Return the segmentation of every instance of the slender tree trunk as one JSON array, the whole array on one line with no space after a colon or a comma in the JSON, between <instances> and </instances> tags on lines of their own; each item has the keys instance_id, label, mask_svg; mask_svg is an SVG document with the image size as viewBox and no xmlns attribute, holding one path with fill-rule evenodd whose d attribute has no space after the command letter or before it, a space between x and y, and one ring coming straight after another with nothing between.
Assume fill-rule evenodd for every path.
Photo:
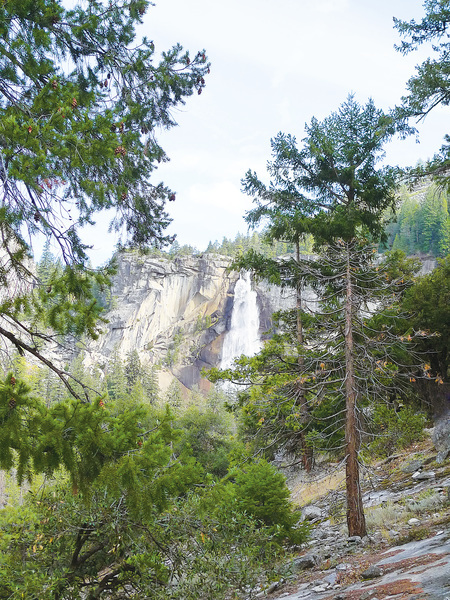
<instances>
[{"instance_id":1,"label":"slender tree trunk","mask_svg":"<svg viewBox=\"0 0 450 600\"><path fill-rule=\"evenodd\" d=\"M301 380L297 382L296 391L296 403L300 408L301 421L303 426L306 426L309 420L309 408L304 391L304 387ZM297 329L297 339L299 347L302 348L303 344L302 300L302 286L300 280L296 289ZM313 464L313 449L307 445L306 437L303 429L300 433L300 440L302 452L302 462L304 467L307 472L311 471ZM298 359L299 372L303 374L304 366L304 357L302 352L299 352ZM297 239L296 244L296 259L298 265L300 261L300 257L299 242Z\"/></svg>"},{"instance_id":2,"label":"slender tree trunk","mask_svg":"<svg viewBox=\"0 0 450 600\"><path fill-rule=\"evenodd\" d=\"M347 242L346 289L345 316L345 376L346 410L345 440L346 444L346 484L347 506L347 522L349 536L357 535L363 537L367 534L360 485L358 455L360 444L360 437L357 424L356 409L356 403L357 399L355 381L354 350L353 335L354 292L350 264L351 245Z\"/></svg>"}]
</instances>

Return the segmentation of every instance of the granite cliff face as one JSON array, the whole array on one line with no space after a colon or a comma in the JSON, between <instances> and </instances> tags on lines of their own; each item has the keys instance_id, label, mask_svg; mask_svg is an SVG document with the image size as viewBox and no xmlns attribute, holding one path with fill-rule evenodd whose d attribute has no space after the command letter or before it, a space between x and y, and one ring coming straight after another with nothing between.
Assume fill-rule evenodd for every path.
<instances>
[{"instance_id":1,"label":"granite cliff face","mask_svg":"<svg viewBox=\"0 0 450 600\"><path fill-rule=\"evenodd\" d=\"M107 313L108 324L104 328L104 333L97 341L89 345L86 357L86 364L105 365L115 348L124 359L129 352L137 350L142 362L160 366L160 386L165 389L175 377L184 386L190 388L197 385L205 390L209 384L200 375L201 368L220 365L224 335L229 328L234 296L234 289L240 273L226 271L231 261L227 258L215 255L178 257L173 259L146 257L133 252L118 255L118 272L114 279L112 290L114 308ZM260 333L270 328L270 317L273 311L293 305L292 293L282 293L280 289L261 282L255 286L260 310Z\"/></svg>"}]
</instances>

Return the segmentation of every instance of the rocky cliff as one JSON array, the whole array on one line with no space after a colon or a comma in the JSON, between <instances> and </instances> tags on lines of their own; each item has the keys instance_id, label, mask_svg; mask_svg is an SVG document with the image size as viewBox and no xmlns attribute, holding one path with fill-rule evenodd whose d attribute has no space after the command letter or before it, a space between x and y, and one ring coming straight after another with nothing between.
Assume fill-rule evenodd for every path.
<instances>
[{"instance_id":1,"label":"rocky cliff","mask_svg":"<svg viewBox=\"0 0 450 600\"><path fill-rule=\"evenodd\" d=\"M124 359L129 352L137 350L142 362L160 366L160 386L165 389L175 377L184 387L191 388L196 385L205 390L209 384L201 376L202 368L220 365L222 345L225 333L230 327L230 319L233 305L234 289L240 273L227 271L231 261L225 257L214 255L177 257L172 259L143 256L135 252L129 252L118 255L118 270L112 286L113 308L105 315L109 322L104 328L104 333L96 342L89 345L86 355L86 364L105 365L116 348ZM260 310L260 333L267 331L271 325L271 314L276 310L293 305L292 293L282 291L278 288L261 282L255 286Z\"/></svg>"}]
</instances>

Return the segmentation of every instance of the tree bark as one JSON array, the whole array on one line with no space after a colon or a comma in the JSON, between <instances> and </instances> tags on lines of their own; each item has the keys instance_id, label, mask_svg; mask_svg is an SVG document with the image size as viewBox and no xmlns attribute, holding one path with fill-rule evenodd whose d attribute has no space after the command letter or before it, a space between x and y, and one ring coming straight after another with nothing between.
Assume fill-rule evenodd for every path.
<instances>
[{"instance_id":1,"label":"tree bark","mask_svg":"<svg viewBox=\"0 0 450 600\"><path fill-rule=\"evenodd\" d=\"M347 242L347 249L345 317L345 377L346 411L345 439L346 447L346 484L347 506L347 523L349 536L359 536L364 537L367 533L361 493L359 471L358 454L360 447L360 437L357 424L356 409L357 398L355 380L354 350L353 335L354 293L350 261L351 245Z\"/></svg>"},{"instance_id":2,"label":"tree bark","mask_svg":"<svg viewBox=\"0 0 450 600\"><path fill-rule=\"evenodd\" d=\"M309 407L305 396L304 387L301 380L297 382L296 391L296 405L300 406L300 411L302 426L306 426L309 420ZM296 287L297 333L298 348L302 348L303 342L302 302L302 286L300 280ZM304 428L300 433L300 441L302 453L302 464L306 471L310 472L313 466L314 457L313 456L313 449L307 445ZM302 374L304 370L304 358L301 350L298 354L298 360L299 372ZM300 260L299 240L296 240L296 259L298 265Z\"/></svg>"}]
</instances>

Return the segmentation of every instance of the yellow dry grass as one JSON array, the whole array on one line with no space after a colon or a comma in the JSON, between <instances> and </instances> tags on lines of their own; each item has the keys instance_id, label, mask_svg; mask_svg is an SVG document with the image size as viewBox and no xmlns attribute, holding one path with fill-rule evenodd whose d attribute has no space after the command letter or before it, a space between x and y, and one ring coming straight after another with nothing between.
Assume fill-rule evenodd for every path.
<instances>
[{"instance_id":1,"label":"yellow dry grass","mask_svg":"<svg viewBox=\"0 0 450 600\"><path fill-rule=\"evenodd\" d=\"M345 485L345 470L342 468L319 478L312 476L305 479L294 484L291 490L291 499L294 505L303 506L314 502L328 493L337 490Z\"/></svg>"}]
</instances>

